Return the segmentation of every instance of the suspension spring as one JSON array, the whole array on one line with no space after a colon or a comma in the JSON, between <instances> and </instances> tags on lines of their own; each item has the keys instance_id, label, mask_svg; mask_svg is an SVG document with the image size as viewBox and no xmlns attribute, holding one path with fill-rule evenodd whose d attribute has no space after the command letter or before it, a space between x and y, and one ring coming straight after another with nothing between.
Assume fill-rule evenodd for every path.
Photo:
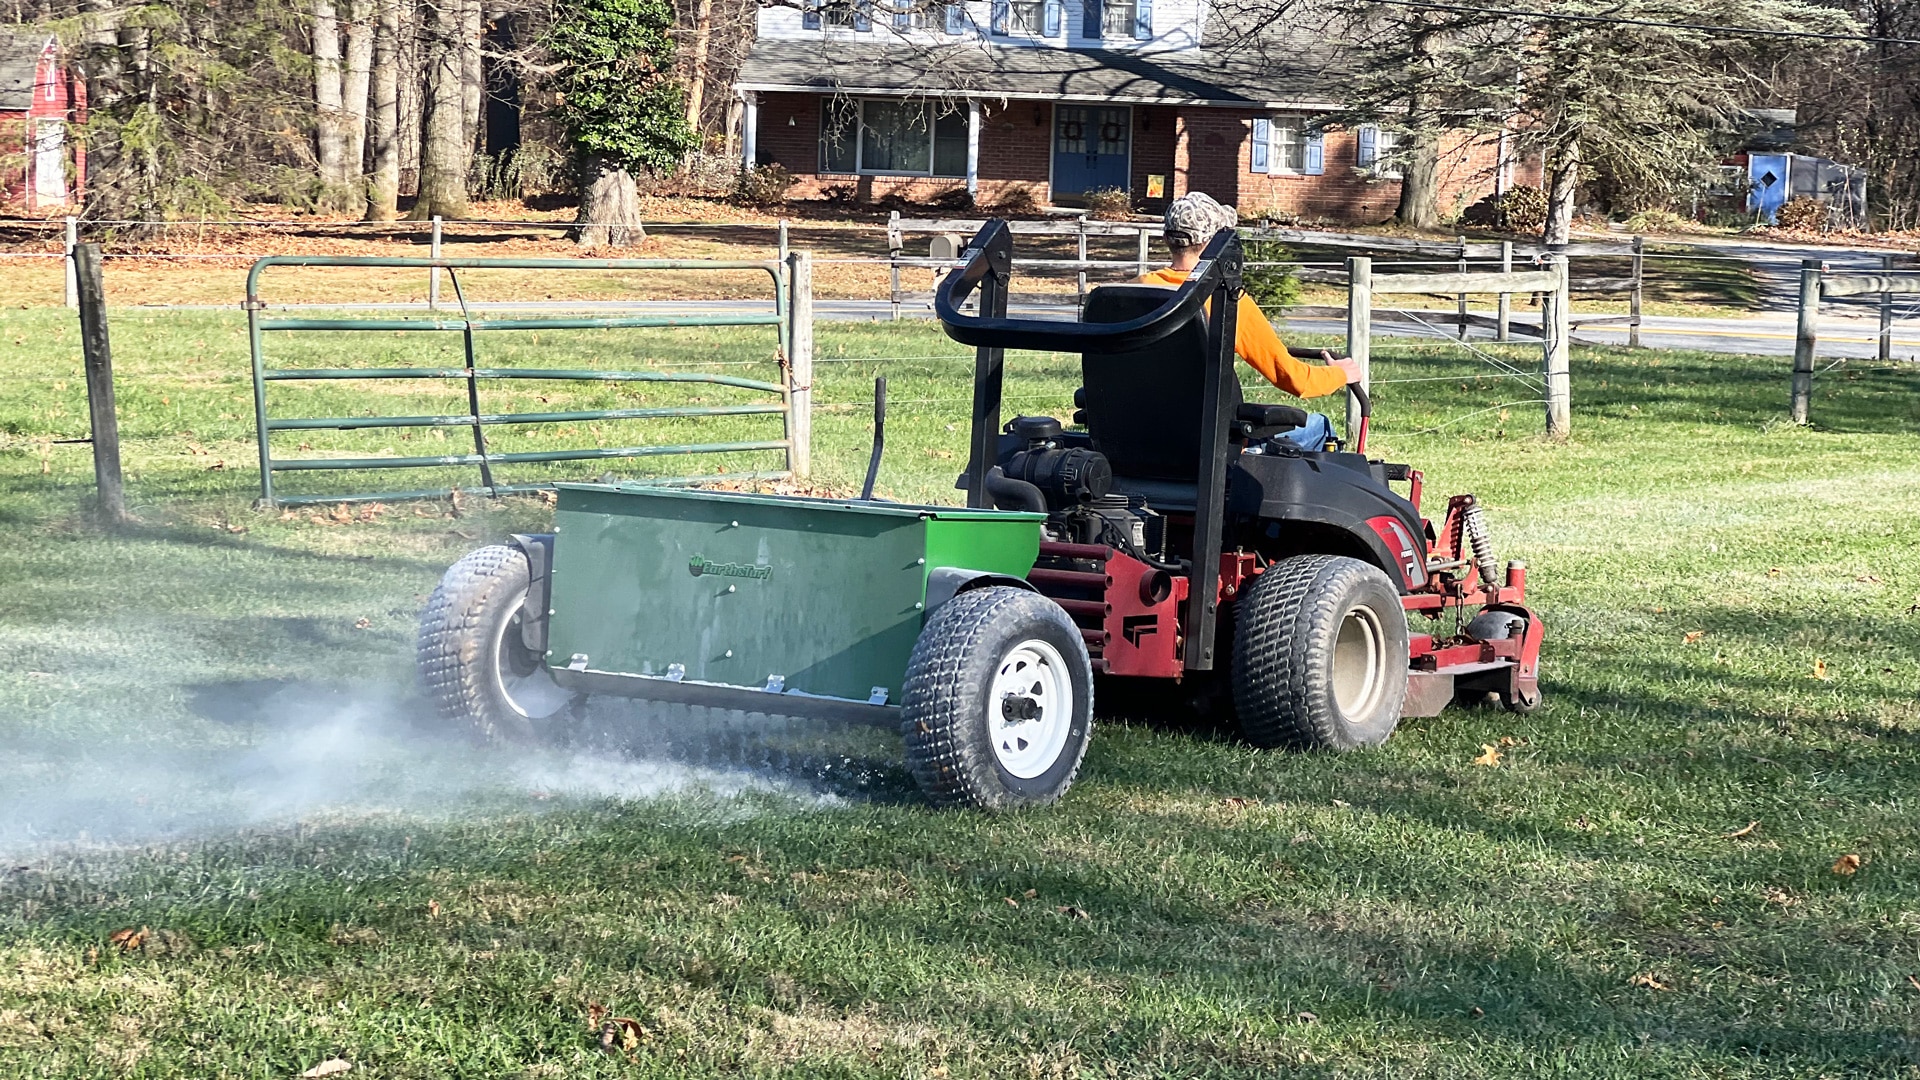
<instances>
[{"instance_id":1,"label":"suspension spring","mask_svg":"<svg viewBox=\"0 0 1920 1080\"><path fill-rule=\"evenodd\" d=\"M1468 495L1462 515L1462 530L1470 548L1481 579L1490 588L1497 588L1500 582L1496 575L1498 566L1481 506L1474 496Z\"/></svg>"}]
</instances>

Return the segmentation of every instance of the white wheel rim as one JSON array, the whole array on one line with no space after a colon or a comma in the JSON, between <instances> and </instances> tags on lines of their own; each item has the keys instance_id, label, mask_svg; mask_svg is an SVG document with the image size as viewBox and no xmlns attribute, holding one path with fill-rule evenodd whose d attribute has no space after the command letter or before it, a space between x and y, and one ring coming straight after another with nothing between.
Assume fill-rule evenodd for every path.
<instances>
[{"instance_id":1,"label":"white wheel rim","mask_svg":"<svg viewBox=\"0 0 1920 1080\"><path fill-rule=\"evenodd\" d=\"M1333 648L1332 686L1337 710L1348 720L1362 719L1372 711L1384 690L1385 657L1384 652L1386 637L1378 615L1369 607L1362 605L1349 610L1343 618Z\"/></svg>"},{"instance_id":2,"label":"white wheel rim","mask_svg":"<svg viewBox=\"0 0 1920 1080\"><path fill-rule=\"evenodd\" d=\"M1035 779L1055 766L1071 735L1075 706L1073 685L1069 668L1059 652L1046 641L1030 639L1019 642L1003 656L990 686L987 705L989 733L996 760L1006 772L1019 779Z\"/></svg>"},{"instance_id":3,"label":"white wheel rim","mask_svg":"<svg viewBox=\"0 0 1920 1080\"><path fill-rule=\"evenodd\" d=\"M542 657L531 655L519 638L523 609L527 594L523 590L510 607L513 614L499 621L494 633L493 654L495 661L493 668L494 681L502 700L518 715L535 720L548 718L565 707L570 695L555 682Z\"/></svg>"}]
</instances>

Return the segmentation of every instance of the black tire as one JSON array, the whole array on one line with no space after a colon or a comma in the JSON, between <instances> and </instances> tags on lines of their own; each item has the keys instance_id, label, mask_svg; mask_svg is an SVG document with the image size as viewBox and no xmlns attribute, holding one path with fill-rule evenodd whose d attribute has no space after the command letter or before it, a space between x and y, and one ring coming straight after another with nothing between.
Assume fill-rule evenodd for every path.
<instances>
[{"instance_id":1,"label":"black tire","mask_svg":"<svg viewBox=\"0 0 1920 1080\"><path fill-rule=\"evenodd\" d=\"M902 725L907 763L920 788L935 806L997 810L1054 803L1072 786L1092 732L1092 670L1080 630L1059 606L1034 592L999 585L964 592L936 609L928 618L909 660L902 699ZM1035 710L1029 717L1008 716L1007 708ZM1020 684L1032 677L1032 689Z\"/></svg>"},{"instance_id":2,"label":"black tire","mask_svg":"<svg viewBox=\"0 0 1920 1080\"><path fill-rule=\"evenodd\" d=\"M1243 735L1256 746L1344 750L1377 745L1386 740L1397 726L1407 691L1408 632L1400 598L1386 575L1374 565L1343 556L1309 555L1282 560L1259 575L1238 601L1232 671L1234 699Z\"/></svg>"},{"instance_id":3,"label":"black tire","mask_svg":"<svg viewBox=\"0 0 1920 1080\"><path fill-rule=\"evenodd\" d=\"M446 572L422 613L417 634L416 661L426 692L445 721L468 726L482 740L523 742L537 739L548 722L565 711L572 697L546 674L545 659L525 647L519 632L531 573L525 553L515 546L494 545L468 553Z\"/></svg>"}]
</instances>

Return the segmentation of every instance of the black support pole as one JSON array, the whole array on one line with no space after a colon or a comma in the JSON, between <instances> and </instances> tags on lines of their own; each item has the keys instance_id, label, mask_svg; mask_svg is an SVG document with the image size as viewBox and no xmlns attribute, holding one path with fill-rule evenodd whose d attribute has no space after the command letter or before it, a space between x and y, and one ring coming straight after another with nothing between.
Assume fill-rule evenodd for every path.
<instances>
[{"instance_id":1,"label":"black support pole","mask_svg":"<svg viewBox=\"0 0 1920 1080\"><path fill-rule=\"evenodd\" d=\"M972 508L992 508L993 502L986 489L986 475L996 465L1003 390L1005 351L1003 347L982 345L977 348L974 379L968 474L968 506ZM978 286L978 315L983 318L1003 319L1006 315L1012 263L1011 234L1003 228L986 234L989 245L986 254L990 269Z\"/></svg>"},{"instance_id":2,"label":"black support pole","mask_svg":"<svg viewBox=\"0 0 1920 1080\"><path fill-rule=\"evenodd\" d=\"M1203 434L1193 538L1191 580L1183 662L1186 670L1211 671L1216 665L1215 653L1221 549L1224 529L1226 476L1229 458L1233 395L1229 389L1237 378L1236 361L1237 304L1241 294L1242 249L1237 237L1230 234L1224 248L1215 256L1219 268L1208 314L1208 358L1203 384L1202 423L1207 426ZM1197 266L1192 276L1203 276L1207 270Z\"/></svg>"},{"instance_id":3,"label":"black support pole","mask_svg":"<svg viewBox=\"0 0 1920 1080\"><path fill-rule=\"evenodd\" d=\"M78 304L88 399L99 514L104 524L117 525L127 521L123 488L109 334L104 295L101 255L98 243L81 243L74 250Z\"/></svg>"}]
</instances>

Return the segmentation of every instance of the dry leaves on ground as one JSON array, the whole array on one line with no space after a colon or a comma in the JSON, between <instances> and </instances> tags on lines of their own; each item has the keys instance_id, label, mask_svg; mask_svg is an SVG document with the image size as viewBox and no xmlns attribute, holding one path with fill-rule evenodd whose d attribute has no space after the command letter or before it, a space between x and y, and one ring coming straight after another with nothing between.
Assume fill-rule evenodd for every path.
<instances>
[{"instance_id":1,"label":"dry leaves on ground","mask_svg":"<svg viewBox=\"0 0 1920 1080\"><path fill-rule=\"evenodd\" d=\"M1493 744L1481 744L1482 753L1472 760L1472 764L1480 766L1496 767L1500 765L1503 757L1499 749Z\"/></svg>"},{"instance_id":2,"label":"dry leaves on ground","mask_svg":"<svg viewBox=\"0 0 1920 1080\"><path fill-rule=\"evenodd\" d=\"M353 1067L350 1062L337 1058L333 1058L323 1061L297 1075L304 1080L312 1080L342 1074L350 1071Z\"/></svg>"},{"instance_id":3,"label":"dry leaves on ground","mask_svg":"<svg viewBox=\"0 0 1920 1080\"><path fill-rule=\"evenodd\" d=\"M1850 853L1840 856L1831 867L1831 872L1840 876L1853 876L1859 871L1862 865L1862 858L1857 854Z\"/></svg>"},{"instance_id":4,"label":"dry leaves on ground","mask_svg":"<svg viewBox=\"0 0 1920 1080\"><path fill-rule=\"evenodd\" d=\"M1816 658L1812 668L1812 677L1816 679L1825 680L1830 678L1827 665L1824 659Z\"/></svg>"},{"instance_id":5,"label":"dry leaves on ground","mask_svg":"<svg viewBox=\"0 0 1920 1080\"><path fill-rule=\"evenodd\" d=\"M1743 827L1727 834L1722 838L1729 839L1734 839L1744 837L1752 834L1756 831L1760 824L1759 820L1753 820Z\"/></svg>"},{"instance_id":6,"label":"dry leaves on ground","mask_svg":"<svg viewBox=\"0 0 1920 1080\"><path fill-rule=\"evenodd\" d=\"M1684 635L1682 643L1686 645L1694 644L1700 640L1705 636L1705 631L1689 631Z\"/></svg>"},{"instance_id":7,"label":"dry leaves on ground","mask_svg":"<svg viewBox=\"0 0 1920 1080\"><path fill-rule=\"evenodd\" d=\"M1659 991L1667 991L1673 988L1669 985L1664 983L1651 973L1638 973L1629 980L1629 986Z\"/></svg>"}]
</instances>

